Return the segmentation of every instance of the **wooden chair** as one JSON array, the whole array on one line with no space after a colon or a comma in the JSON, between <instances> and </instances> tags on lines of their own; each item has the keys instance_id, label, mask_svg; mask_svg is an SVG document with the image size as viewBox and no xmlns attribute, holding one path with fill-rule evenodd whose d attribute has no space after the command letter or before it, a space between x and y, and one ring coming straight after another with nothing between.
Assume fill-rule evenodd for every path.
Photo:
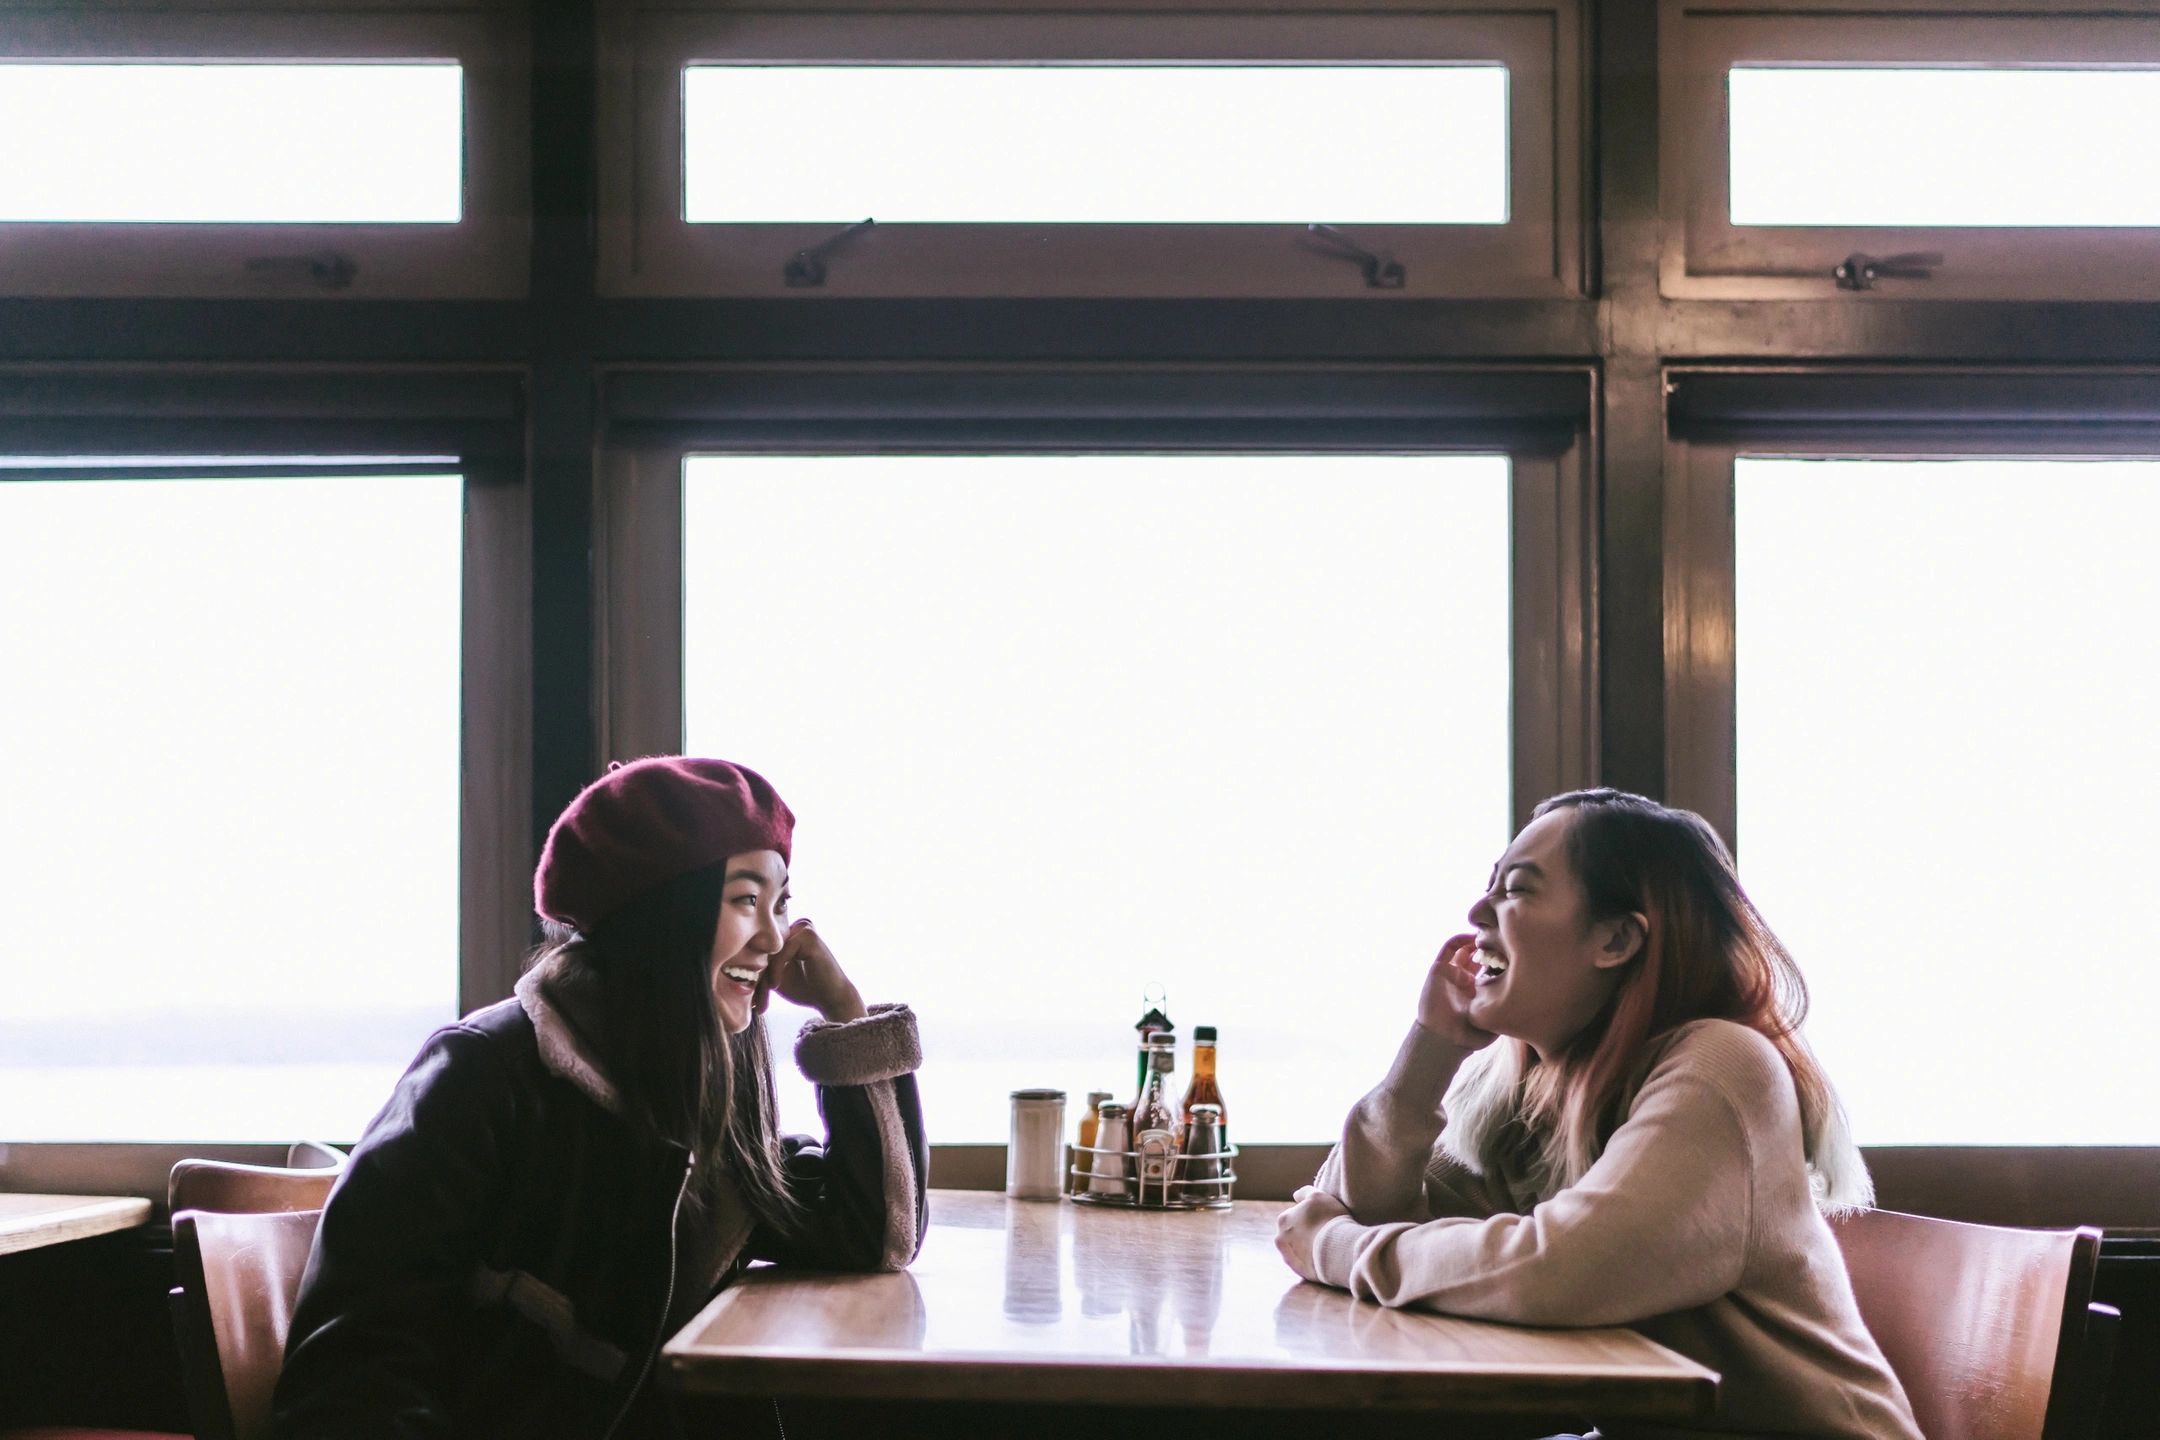
<instances>
[{"instance_id":1,"label":"wooden chair","mask_svg":"<svg viewBox=\"0 0 2160 1440\"><path fill-rule=\"evenodd\" d=\"M345 1163L343 1151L305 1140L289 1147L286 1168L204 1160L182 1160L174 1166L168 1184L177 1284L170 1296L187 1397L198 1440L247 1440L267 1434L271 1398L298 1289L320 1213Z\"/></svg>"},{"instance_id":2,"label":"wooden chair","mask_svg":"<svg viewBox=\"0 0 2160 1440\"><path fill-rule=\"evenodd\" d=\"M253 1213L182 1210L173 1217L174 1262L180 1283L172 1293L184 1382L197 1440L261 1440L269 1431L271 1401L301 1280L321 1214L320 1210L281 1210Z\"/></svg>"},{"instance_id":3,"label":"wooden chair","mask_svg":"<svg viewBox=\"0 0 2160 1440\"><path fill-rule=\"evenodd\" d=\"M1921 1432L1932 1440L2086 1440L2095 1434L2112 1359L2117 1310L2090 1300L2102 1234L2091 1227L2057 1231L2001 1229L1875 1209L1834 1223L1863 1319L1910 1398Z\"/></svg>"},{"instance_id":4,"label":"wooden chair","mask_svg":"<svg viewBox=\"0 0 2160 1440\"><path fill-rule=\"evenodd\" d=\"M238 1213L286 1212L321 1209L344 1164L344 1153L319 1143L302 1141L288 1149L288 1167L264 1166L191 1158L176 1163L169 1178L168 1211L175 1216L186 1210Z\"/></svg>"}]
</instances>

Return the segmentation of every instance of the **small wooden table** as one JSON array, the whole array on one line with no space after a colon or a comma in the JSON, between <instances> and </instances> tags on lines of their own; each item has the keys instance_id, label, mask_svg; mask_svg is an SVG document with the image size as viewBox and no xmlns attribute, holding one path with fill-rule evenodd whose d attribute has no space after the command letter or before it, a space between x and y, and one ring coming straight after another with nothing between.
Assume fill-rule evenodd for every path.
<instances>
[{"instance_id":1,"label":"small wooden table","mask_svg":"<svg viewBox=\"0 0 2160 1440\"><path fill-rule=\"evenodd\" d=\"M151 1201L137 1197L120 1197L46 1194L0 1193L0 1255L133 1228L147 1222L152 1212Z\"/></svg>"},{"instance_id":2,"label":"small wooden table","mask_svg":"<svg viewBox=\"0 0 2160 1440\"><path fill-rule=\"evenodd\" d=\"M922 1256L908 1272L852 1276L756 1267L716 1298L664 1348L668 1376L682 1395L763 1395L845 1401L990 1403L1092 1413L1102 1434L1122 1434L1130 1425L1091 1407L1149 1405L1180 1412L1295 1411L1309 1434L1317 1411L1388 1411L1512 1417L1518 1435L1529 1417L1573 1422L1684 1419L1709 1413L1717 1375L1627 1329L1536 1330L1380 1307L1296 1279L1272 1244L1280 1202L1239 1201L1232 1211L1148 1213L1056 1202L1013 1201L998 1193L934 1191Z\"/></svg>"}]
</instances>

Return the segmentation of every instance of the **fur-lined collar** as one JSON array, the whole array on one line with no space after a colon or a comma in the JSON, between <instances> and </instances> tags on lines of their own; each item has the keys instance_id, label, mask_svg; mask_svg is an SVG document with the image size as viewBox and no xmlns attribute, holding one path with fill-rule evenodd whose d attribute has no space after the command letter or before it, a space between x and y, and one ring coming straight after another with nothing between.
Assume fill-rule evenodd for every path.
<instances>
[{"instance_id":1,"label":"fur-lined collar","mask_svg":"<svg viewBox=\"0 0 2160 1440\"><path fill-rule=\"evenodd\" d=\"M562 956L551 955L521 977L514 988L520 1004L534 1027L539 1053L546 1068L565 1079L611 1114L623 1114L623 1104L619 1091L580 1039L577 1025L552 991L562 967Z\"/></svg>"}]
</instances>

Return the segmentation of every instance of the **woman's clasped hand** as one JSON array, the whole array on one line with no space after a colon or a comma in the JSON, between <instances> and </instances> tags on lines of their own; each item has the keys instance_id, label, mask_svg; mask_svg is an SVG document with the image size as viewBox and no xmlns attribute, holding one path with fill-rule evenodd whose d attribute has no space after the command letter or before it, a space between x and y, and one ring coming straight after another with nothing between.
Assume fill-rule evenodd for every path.
<instances>
[{"instance_id":1,"label":"woman's clasped hand","mask_svg":"<svg viewBox=\"0 0 2160 1440\"><path fill-rule=\"evenodd\" d=\"M1419 998L1417 1016L1420 1025L1463 1051L1479 1050L1496 1039L1494 1032L1479 1027L1470 1019L1480 967L1477 958L1477 935L1466 932L1449 937L1428 969Z\"/></svg>"},{"instance_id":2,"label":"woman's clasped hand","mask_svg":"<svg viewBox=\"0 0 2160 1440\"><path fill-rule=\"evenodd\" d=\"M1314 1261L1314 1252L1320 1230L1329 1222L1349 1215L1348 1208L1338 1199L1324 1190L1308 1186L1295 1191L1292 1204L1278 1215L1276 1247L1293 1272L1309 1282L1320 1280Z\"/></svg>"}]
</instances>

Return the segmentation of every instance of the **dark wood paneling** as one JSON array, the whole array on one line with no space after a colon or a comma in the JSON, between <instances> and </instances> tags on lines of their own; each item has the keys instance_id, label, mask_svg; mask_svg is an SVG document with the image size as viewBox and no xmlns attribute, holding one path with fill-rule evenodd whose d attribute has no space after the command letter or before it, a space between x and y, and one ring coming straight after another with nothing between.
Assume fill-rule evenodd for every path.
<instances>
[{"instance_id":1,"label":"dark wood paneling","mask_svg":"<svg viewBox=\"0 0 2160 1440\"><path fill-rule=\"evenodd\" d=\"M190 1428L165 1294L174 1280L169 1239L160 1227L82 1240L0 1258L0 1426L59 1424L186 1432Z\"/></svg>"},{"instance_id":2,"label":"dark wood paneling","mask_svg":"<svg viewBox=\"0 0 2160 1440\"><path fill-rule=\"evenodd\" d=\"M596 429L592 282L595 252L595 8L591 0L568 0L533 7L533 257L529 305L522 315L521 349L532 363L529 473L532 495L532 860L551 822L593 774L595 702L591 591Z\"/></svg>"}]
</instances>

